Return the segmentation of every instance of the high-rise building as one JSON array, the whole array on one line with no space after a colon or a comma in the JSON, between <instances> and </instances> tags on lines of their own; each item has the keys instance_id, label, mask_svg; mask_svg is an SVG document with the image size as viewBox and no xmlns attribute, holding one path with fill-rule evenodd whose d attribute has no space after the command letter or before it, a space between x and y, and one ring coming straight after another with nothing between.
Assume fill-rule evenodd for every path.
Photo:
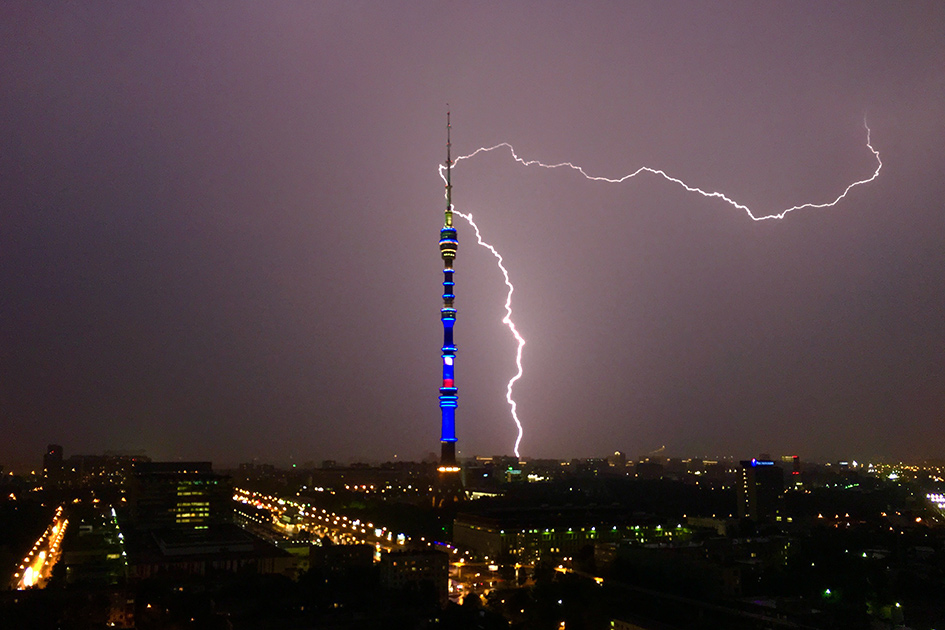
<instances>
[{"instance_id":1,"label":"high-rise building","mask_svg":"<svg viewBox=\"0 0 945 630\"><path fill-rule=\"evenodd\" d=\"M456 442L455 413L458 402L458 390L455 384L454 367L457 351L453 338L453 330L456 318L453 263L456 256L458 245L457 231L453 225L453 216L451 198L451 152L449 111L447 113L447 158L445 164L445 188L446 206L443 226L440 232L439 248L444 267L444 274L441 316L444 332L444 340L442 348L442 384L439 390L439 404L441 411L441 454L439 466L437 503L442 504L462 499L464 494L456 454Z\"/></svg>"},{"instance_id":2,"label":"high-rise building","mask_svg":"<svg viewBox=\"0 0 945 630\"><path fill-rule=\"evenodd\" d=\"M783 455L781 459L782 464L789 465L791 466L791 476L788 482L788 485L798 488L804 485L801 479L799 455Z\"/></svg>"},{"instance_id":3,"label":"high-rise building","mask_svg":"<svg viewBox=\"0 0 945 630\"><path fill-rule=\"evenodd\" d=\"M152 529L174 527L206 531L210 525L231 522L232 490L229 477L213 473L211 462L137 462L129 486L129 505L133 526L142 529Z\"/></svg>"},{"instance_id":4,"label":"high-rise building","mask_svg":"<svg viewBox=\"0 0 945 630\"><path fill-rule=\"evenodd\" d=\"M131 580L145 579L159 574L204 576L213 573L242 573L293 574L298 562L293 555L242 529L232 522L233 490L229 476L214 473L210 462L136 462L128 484L128 505L117 514L127 550L128 576Z\"/></svg>"},{"instance_id":5,"label":"high-rise building","mask_svg":"<svg viewBox=\"0 0 945 630\"><path fill-rule=\"evenodd\" d=\"M63 463L63 446L55 444L49 444L43 459L43 474L46 482L54 485L60 482Z\"/></svg>"},{"instance_id":6,"label":"high-rise building","mask_svg":"<svg viewBox=\"0 0 945 630\"><path fill-rule=\"evenodd\" d=\"M746 518L756 522L768 521L773 518L777 510L777 504L784 490L783 470L770 459L741 460L737 488L738 514L740 518Z\"/></svg>"}]
</instances>

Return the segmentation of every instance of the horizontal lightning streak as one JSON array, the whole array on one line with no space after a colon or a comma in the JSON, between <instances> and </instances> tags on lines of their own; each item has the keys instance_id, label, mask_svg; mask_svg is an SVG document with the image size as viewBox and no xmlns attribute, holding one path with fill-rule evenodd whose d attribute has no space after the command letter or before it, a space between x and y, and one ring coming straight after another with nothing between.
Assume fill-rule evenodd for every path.
<instances>
[{"instance_id":1,"label":"horizontal lightning streak","mask_svg":"<svg viewBox=\"0 0 945 630\"><path fill-rule=\"evenodd\" d=\"M850 183L833 201L821 203L806 203L793 206L777 212L765 215L757 215L747 206L737 202L720 192L703 190L668 174L665 171L644 166L631 173L618 178L590 175L582 167L569 162L554 164L545 164L538 160L526 160L518 156L513 146L505 142L489 147L482 147L467 155L455 158L454 164L471 158L481 153L489 152L502 148L507 148L515 161L526 167L536 165L543 168L552 169L566 167L576 171L589 180L618 184L644 173L658 175L690 192L696 193L708 198L717 198L744 212L753 220L782 219L792 211L809 208L825 208L835 206L855 187L871 182L877 178L883 165L879 153L871 144L871 131L864 118L864 127L867 131L866 146L875 157L877 162L876 169L870 177ZM523 427L517 415L517 404L512 397L513 385L523 376L522 353L525 341L518 332L512 319L511 299L514 288L510 280L508 272L503 263L503 258L494 247L483 240L479 228L474 222L471 214L453 211L462 217L474 228L479 244L492 252L503 275L508 291L505 304L506 315L501 322L509 327L518 344L516 356L517 372L508 383L506 400L510 406L513 419L518 429L518 434L514 447L515 456L520 457L519 448L523 435ZM445 183L445 166L440 165L439 172Z\"/></svg>"},{"instance_id":2,"label":"horizontal lightning streak","mask_svg":"<svg viewBox=\"0 0 945 630\"><path fill-rule=\"evenodd\" d=\"M771 219L781 219L792 211L808 208L824 208L834 206L847 195L850 190L857 186L871 182L877 178L882 167L879 152L874 149L870 139L871 132L864 119L864 126L867 132L866 146L874 155L877 161L877 166L873 174L868 178L857 181L847 186L843 192L833 201L822 203L806 203L794 206L772 214L756 216L748 206L739 203L720 192L708 191L692 186L662 170L643 166L630 174L617 178L590 175L581 167L568 162L553 164L545 164L538 160L525 160L518 156L511 144L507 143L502 143L489 147L480 148L470 154L456 158L454 163L471 158L480 153L488 152L501 148L508 148L514 160L525 166L531 166L536 165L543 168L552 169L567 167L578 172L588 180L612 183L621 183L645 172L660 176L667 180L680 186L690 192L694 192L706 197L719 198L737 209L745 211L749 217L756 221Z\"/></svg>"}]
</instances>

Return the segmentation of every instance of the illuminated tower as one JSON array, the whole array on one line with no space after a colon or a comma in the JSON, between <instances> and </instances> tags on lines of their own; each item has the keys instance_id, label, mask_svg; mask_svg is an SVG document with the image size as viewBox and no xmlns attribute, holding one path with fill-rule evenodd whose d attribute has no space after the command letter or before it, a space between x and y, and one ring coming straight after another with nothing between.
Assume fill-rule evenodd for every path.
<instances>
[{"instance_id":1,"label":"illuminated tower","mask_svg":"<svg viewBox=\"0 0 945 630\"><path fill-rule=\"evenodd\" d=\"M445 178L446 182L445 188L446 206L443 227L440 232L439 249L444 264L443 297L441 316L444 332L444 340L442 348L442 385L439 390L439 405L441 409L441 457L438 469L439 483L437 503L442 504L462 499L464 495L460 475L460 470L456 460L456 447L455 414L458 398L458 391L454 379L454 366L457 348L454 344L453 331L456 318L453 263L455 259L458 245L457 232L453 224L451 193L450 119L447 112L447 153Z\"/></svg>"}]
</instances>

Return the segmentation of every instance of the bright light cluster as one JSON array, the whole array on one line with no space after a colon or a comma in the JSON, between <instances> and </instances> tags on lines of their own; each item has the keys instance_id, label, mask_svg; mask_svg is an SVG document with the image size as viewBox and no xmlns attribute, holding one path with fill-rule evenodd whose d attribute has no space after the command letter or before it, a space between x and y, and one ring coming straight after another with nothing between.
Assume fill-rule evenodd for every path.
<instances>
[{"instance_id":1,"label":"bright light cluster","mask_svg":"<svg viewBox=\"0 0 945 630\"><path fill-rule=\"evenodd\" d=\"M62 518L63 507L59 506L56 510L52 522L35 543L14 574L16 589L20 590L37 585L41 579L48 578L52 567L57 560L62 540L68 525L68 520Z\"/></svg>"},{"instance_id":2,"label":"bright light cluster","mask_svg":"<svg viewBox=\"0 0 945 630\"><path fill-rule=\"evenodd\" d=\"M266 522L241 514L260 525L273 526L291 533L300 526L320 530L329 535L338 544L350 544L365 542L386 547L393 544L404 545L408 542L408 537L402 533L396 533L385 527L356 519L315 507L309 503L282 498L235 487L233 500L262 509L268 510L271 515L271 522Z\"/></svg>"},{"instance_id":3,"label":"bright light cluster","mask_svg":"<svg viewBox=\"0 0 945 630\"><path fill-rule=\"evenodd\" d=\"M502 148L507 148L515 161L524 166L537 166L548 169L554 169L566 167L580 173L585 179L615 184L620 184L641 174L646 173L657 175L672 183L679 185L687 191L711 198L718 198L735 208L743 211L754 221L783 218L792 211L810 208L819 209L835 206L855 187L868 183L878 178L882 165L879 152L871 145L871 131L864 119L864 127L867 133L866 146L876 159L877 165L871 176L851 183L832 201L817 203L811 202L795 205L785 209L767 214L756 214L747 206L737 202L721 192L703 190L668 174L662 170L644 166L629 174L616 178L611 178L587 174L583 167L567 162L552 164L545 164L538 160L526 160L518 156L513 146L505 142L489 147L482 147L467 155L456 158L453 165L482 153L486 153ZM513 420L518 430L513 450L516 457L521 457L519 448L523 435L523 427L517 415L517 405L512 395L514 385L523 375L522 354L525 341L518 332L512 319L511 299L514 288L510 280L509 274L503 263L503 258L495 248L482 239L479 228L474 222L471 214L465 214L454 209L455 213L462 217L474 228L479 244L492 252L503 275L508 290L505 304L506 315L501 322L509 327L517 343L516 360L517 372L507 384L506 399L510 407ZM448 184L445 174L446 167L442 165L438 168L442 179Z\"/></svg>"}]
</instances>

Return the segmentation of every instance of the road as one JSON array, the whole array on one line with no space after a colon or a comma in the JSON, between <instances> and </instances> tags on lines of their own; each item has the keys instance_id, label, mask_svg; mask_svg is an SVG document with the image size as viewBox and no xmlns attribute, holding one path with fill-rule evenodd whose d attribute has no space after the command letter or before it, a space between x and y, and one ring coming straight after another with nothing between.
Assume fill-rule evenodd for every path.
<instances>
[{"instance_id":1,"label":"road","mask_svg":"<svg viewBox=\"0 0 945 630\"><path fill-rule=\"evenodd\" d=\"M397 533L383 526L349 517L293 500L236 488L234 492L234 500L249 505L268 510L272 516L272 522L257 522L257 524L268 527L287 539L296 537L303 529L315 535L329 538L336 544L371 544L379 551L392 551L403 548L411 542L410 537L402 533Z\"/></svg>"},{"instance_id":2,"label":"road","mask_svg":"<svg viewBox=\"0 0 945 630\"><path fill-rule=\"evenodd\" d=\"M53 520L33 546L16 570L11 587L20 590L32 587L43 588L51 575L52 569L59 559L61 552L61 543L69 521L62 516L63 507L59 506L54 515Z\"/></svg>"}]
</instances>

